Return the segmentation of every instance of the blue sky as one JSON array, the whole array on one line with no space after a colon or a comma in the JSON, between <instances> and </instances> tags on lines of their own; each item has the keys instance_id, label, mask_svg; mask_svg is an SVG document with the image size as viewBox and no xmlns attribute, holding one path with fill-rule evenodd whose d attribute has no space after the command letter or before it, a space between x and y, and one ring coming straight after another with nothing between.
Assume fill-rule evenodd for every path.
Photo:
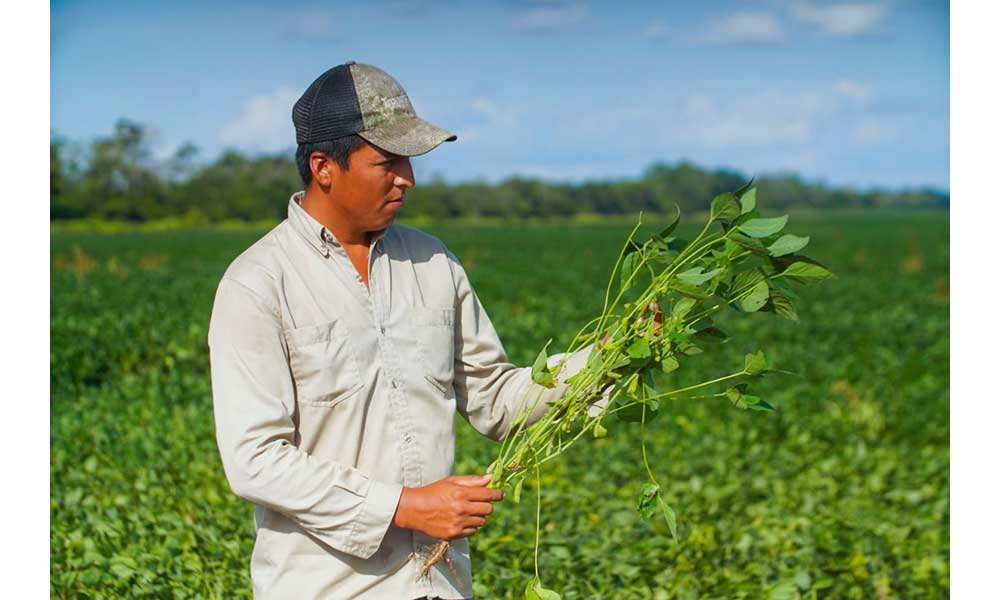
<instances>
[{"instance_id":1,"label":"blue sky","mask_svg":"<svg viewBox=\"0 0 1000 600\"><path fill-rule=\"evenodd\" d=\"M309 3L222 2L147 2L55 0L51 5L51 131L56 135L83 143L110 132L114 121L125 116L151 127L155 153L165 157L185 141L198 146L202 160L212 160L227 146L247 152L292 152L294 137L289 110L300 93L325 69L351 59L380 66L402 82L419 115L458 134L459 139L413 161L418 180L437 175L451 182L481 178L494 182L516 174L566 181L635 177L650 163L688 160L707 167L726 167L756 175L793 170L809 180L862 188L932 186L949 189L949 8L946 1L854 0L845 3L808 0L749 0L695 3L536 1L477 2L404 0Z\"/></svg>"}]
</instances>

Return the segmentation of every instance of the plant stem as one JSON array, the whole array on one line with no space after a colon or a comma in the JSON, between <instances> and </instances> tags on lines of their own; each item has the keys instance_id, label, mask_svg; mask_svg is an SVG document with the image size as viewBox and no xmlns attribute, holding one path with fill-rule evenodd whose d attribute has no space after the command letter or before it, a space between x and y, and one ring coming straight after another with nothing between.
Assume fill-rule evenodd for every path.
<instances>
[{"instance_id":1,"label":"plant stem","mask_svg":"<svg viewBox=\"0 0 1000 600\"><path fill-rule=\"evenodd\" d=\"M657 399L670 396L695 389L708 386L717 383L738 377L749 374L744 369L738 372L694 385L679 389L666 392L653 396L647 399Z\"/></svg>"},{"instance_id":2,"label":"plant stem","mask_svg":"<svg viewBox=\"0 0 1000 600\"><path fill-rule=\"evenodd\" d=\"M538 554L540 542L540 522L541 494L540 471L540 467L536 465L535 469L536 479L536 491L537 495L536 512L536 528L534 556L534 565L536 578L539 578L538 558Z\"/></svg>"}]
</instances>

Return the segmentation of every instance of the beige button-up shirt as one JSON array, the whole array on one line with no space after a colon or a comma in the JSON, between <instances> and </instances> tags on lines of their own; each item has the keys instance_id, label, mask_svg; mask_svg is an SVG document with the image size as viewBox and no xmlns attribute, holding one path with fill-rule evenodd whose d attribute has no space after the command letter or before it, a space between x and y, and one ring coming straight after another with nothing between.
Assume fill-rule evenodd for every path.
<instances>
[{"instance_id":1,"label":"beige button-up shirt","mask_svg":"<svg viewBox=\"0 0 1000 600\"><path fill-rule=\"evenodd\" d=\"M254 503L257 535L250 568L255 598L294 599L472 597L471 565L467 540L452 542L450 565L442 561L417 581L423 559L415 556L437 543L424 534L391 525L403 486L420 487L453 474L456 411L481 433L499 441L527 396L542 395L530 419L534 422L567 387L544 389L531 382L530 369L511 364L459 261L436 238L408 227L392 224L371 241L368 289L332 234L300 207L301 191L289 201L288 217L233 261L218 286L208 334L217 440L227 480L236 494ZM562 379L580 370L587 359L584 350L568 358Z\"/></svg>"}]
</instances>

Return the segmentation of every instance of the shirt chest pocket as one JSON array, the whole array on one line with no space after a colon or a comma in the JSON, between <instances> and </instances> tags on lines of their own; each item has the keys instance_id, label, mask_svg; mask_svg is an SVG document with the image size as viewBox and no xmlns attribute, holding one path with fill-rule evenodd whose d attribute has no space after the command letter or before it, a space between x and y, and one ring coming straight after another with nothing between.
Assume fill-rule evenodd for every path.
<instances>
[{"instance_id":1,"label":"shirt chest pocket","mask_svg":"<svg viewBox=\"0 0 1000 600\"><path fill-rule=\"evenodd\" d=\"M348 333L342 323L335 321L288 330L284 332L289 352L289 360L299 403L317 406L332 407L356 395L363 386L354 354L349 347L350 341Z\"/></svg>"},{"instance_id":2,"label":"shirt chest pocket","mask_svg":"<svg viewBox=\"0 0 1000 600\"><path fill-rule=\"evenodd\" d=\"M455 331L454 324L455 312L453 308L426 307L412 307L412 322L415 332L416 342L415 346L418 353L419 363L425 372L424 376L427 381L441 392L446 394L451 386L454 375L455 345Z\"/></svg>"}]
</instances>

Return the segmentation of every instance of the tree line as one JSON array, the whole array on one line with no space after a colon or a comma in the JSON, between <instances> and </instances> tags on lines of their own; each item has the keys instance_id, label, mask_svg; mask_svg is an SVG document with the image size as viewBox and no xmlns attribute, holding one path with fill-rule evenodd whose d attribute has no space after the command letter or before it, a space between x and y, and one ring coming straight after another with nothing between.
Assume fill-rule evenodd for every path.
<instances>
[{"instance_id":1,"label":"tree line","mask_svg":"<svg viewBox=\"0 0 1000 600\"><path fill-rule=\"evenodd\" d=\"M81 148L57 137L50 140L50 219L57 220L90 218L137 222L172 217L195 223L209 223L227 220L267 220L284 218L289 195L302 186L291 154L248 156L233 150L224 151L215 161L203 165L197 161L198 149L187 143L165 159L152 158L149 132L140 124L121 119L110 135ZM654 163L637 179L569 184L514 177L493 185L485 182L447 183L437 177L408 191L407 216L439 219L474 217L519 218L565 216L580 213L607 215L633 214L637 212L667 213L677 204L683 210L703 210L717 193L737 189L750 177L729 169L707 170L685 161L676 164ZM758 177L757 184L772 211L785 211L791 208L883 208L948 209L950 194L930 188L899 190L870 189L866 191L806 182L795 174Z\"/></svg>"}]
</instances>

